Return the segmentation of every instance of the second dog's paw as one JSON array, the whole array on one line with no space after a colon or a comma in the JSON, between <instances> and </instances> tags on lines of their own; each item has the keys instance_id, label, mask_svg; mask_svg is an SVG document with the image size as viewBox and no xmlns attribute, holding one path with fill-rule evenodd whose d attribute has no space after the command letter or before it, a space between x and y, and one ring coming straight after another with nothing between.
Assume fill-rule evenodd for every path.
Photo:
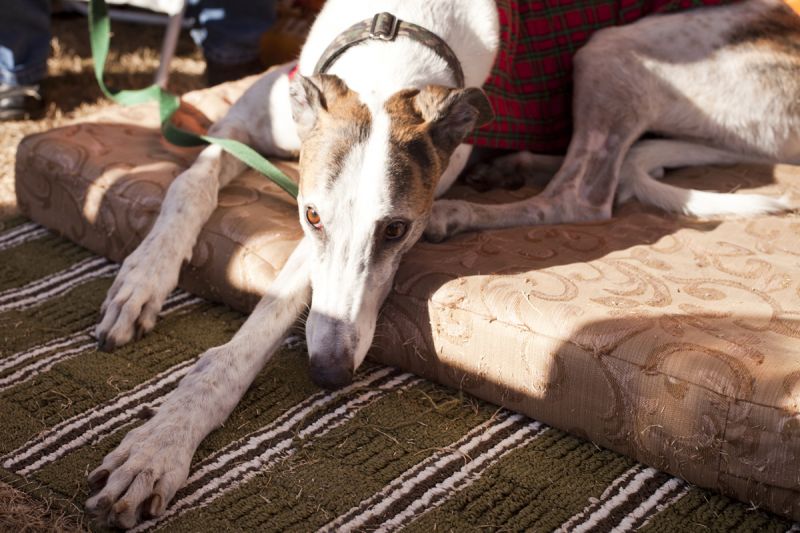
<instances>
[{"instance_id":1,"label":"second dog's paw","mask_svg":"<svg viewBox=\"0 0 800 533\"><path fill-rule=\"evenodd\" d=\"M468 173L464 176L464 181L474 189L480 192L484 192L496 188L508 189L512 190L521 188L525 183L525 175L520 172L509 170L506 165L500 164L480 164L475 167Z\"/></svg>"},{"instance_id":2,"label":"second dog's paw","mask_svg":"<svg viewBox=\"0 0 800 533\"><path fill-rule=\"evenodd\" d=\"M424 234L427 240L431 242L440 242L446 239L469 229L471 218L471 207L468 203L457 200L439 200L434 202L431 214L426 228Z\"/></svg>"},{"instance_id":3,"label":"second dog's paw","mask_svg":"<svg viewBox=\"0 0 800 533\"><path fill-rule=\"evenodd\" d=\"M95 331L100 350L111 351L135 338L139 338L154 327L159 312L170 291L176 286L180 264L175 267L156 255L148 254L146 250L138 249L127 258L108 293L101 309L101 319Z\"/></svg>"},{"instance_id":4,"label":"second dog's paw","mask_svg":"<svg viewBox=\"0 0 800 533\"><path fill-rule=\"evenodd\" d=\"M163 515L167 505L187 479L191 460L194 450L183 427L176 424L160 424L154 418L142 426L131 431L117 448L106 456L102 464L89 475L88 480L91 490L95 493L86 502L86 509L102 524L114 527L131 528L141 521Z\"/></svg>"}]
</instances>

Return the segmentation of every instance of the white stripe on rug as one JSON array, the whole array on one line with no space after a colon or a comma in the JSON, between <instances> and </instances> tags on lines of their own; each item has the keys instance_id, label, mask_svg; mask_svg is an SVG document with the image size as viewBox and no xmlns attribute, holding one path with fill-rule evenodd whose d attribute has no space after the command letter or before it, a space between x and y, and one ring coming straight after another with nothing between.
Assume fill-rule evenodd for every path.
<instances>
[{"instance_id":1,"label":"white stripe on rug","mask_svg":"<svg viewBox=\"0 0 800 533\"><path fill-rule=\"evenodd\" d=\"M25 361L39 356L52 351L72 345L81 340L89 340L93 338L92 335L94 325L69 335L53 339L42 344L35 346L0 359L0 372L7 370ZM195 297L181 290L175 290L167 299L164 304L163 309L159 315L161 317L166 316L178 310L205 301L201 298Z\"/></svg>"},{"instance_id":2,"label":"white stripe on rug","mask_svg":"<svg viewBox=\"0 0 800 533\"><path fill-rule=\"evenodd\" d=\"M88 327L73 334L63 337L53 339L45 343L11 355L0 360L0 372L10 369L28 360L53 351L62 348L76 344L78 342L88 340L93 327Z\"/></svg>"},{"instance_id":3,"label":"white stripe on rug","mask_svg":"<svg viewBox=\"0 0 800 533\"><path fill-rule=\"evenodd\" d=\"M257 448L262 443L269 440L298 422L300 415L295 416L295 412L303 414L317 411L334 400L349 393L357 388L369 386L376 381L387 376L392 372L391 368L387 367L368 372L360 379L343 388L330 392L319 392L309 397L276 419L270 425L227 445L226 447L213 454L197 466L197 470L185 481L187 485L201 479L209 473L233 462L238 458Z\"/></svg>"},{"instance_id":4,"label":"white stripe on rug","mask_svg":"<svg viewBox=\"0 0 800 533\"><path fill-rule=\"evenodd\" d=\"M69 418L37 436L4 457L3 467L23 475L27 475L56 460L72 450L92 441L100 436L112 433L121 425L135 418L136 406L140 404L141 399L156 392L163 392L186 374L199 357L195 357L172 366L161 372L149 380L126 392L119 395L102 405ZM20 470L18 465L29 458L39 454L44 450L55 445L59 446L52 452L39 458L36 462ZM101 419L117 410L121 410L120 414L98 423ZM68 440L64 438L71 433L79 433L78 437Z\"/></svg>"},{"instance_id":5,"label":"white stripe on rug","mask_svg":"<svg viewBox=\"0 0 800 533\"><path fill-rule=\"evenodd\" d=\"M103 277L111 277L118 271L119 265L111 264L96 270L87 272L79 276L75 277L64 283L51 288L44 293L28 297L20 300L16 300L0 306L0 312L6 312L10 310L21 310L36 306L48 300L62 295L74 288L95 279Z\"/></svg>"},{"instance_id":6,"label":"white stripe on rug","mask_svg":"<svg viewBox=\"0 0 800 533\"><path fill-rule=\"evenodd\" d=\"M637 525L634 523L632 529L639 530L645 527L649 522L663 511L667 509L686 495L691 490L691 486L687 483L683 483L677 493L669 497L664 501L656 506L655 510L648 515L650 516L645 515L645 520L643 520L641 524Z\"/></svg>"},{"instance_id":7,"label":"white stripe on rug","mask_svg":"<svg viewBox=\"0 0 800 533\"><path fill-rule=\"evenodd\" d=\"M218 456L192 475L187 481L187 485L202 478L209 473L219 471L218 475L180 499L172 502L163 515L142 523L130 532L135 533L163 524L198 506L203 507L247 482L259 473L273 466L280 460L285 460L299 450L295 447L300 441L308 446L308 439L321 437L351 419L362 409L390 392L402 390L422 381L410 374L405 373L360 394L336 409L322 416L298 434L290 430L306 421L307 416L316 411L326 403L331 403L334 399L377 380L392 373L393 369L383 369L370 374L370 380L360 380L343 389L313 396L301 403L302 409L293 409L263 429L257 434L235 442L219 452ZM286 432L290 433L260 454L246 461L233 463L236 459L261 443ZM317 397L314 402L307 401Z\"/></svg>"},{"instance_id":8,"label":"white stripe on rug","mask_svg":"<svg viewBox=\"0 0 800 533\"><path fill-rule=\"evenodd\" d=\"M628 498L637 493L646 482L660 472L650 467L644 469L633 477L628 484L623 487L616 495L603 502L601 506L589 515L587 519L570 530L573 533L582 533L590 530L598 523L605 518L615 509L626 502Z\"/></svg>"},{"instance_id":9,"label":"white stripe on rug","mask_svg":"<svg viewBox=\"0 0 800 533\"><path fill-rule=\"evenodd\" d=\"M74 357L79 354L96 347L96 342L92 341L71 349L60 351L52 356L37 360L0 379L0 393L19 384L29 380L49 370L55 365L60 362Z\"/></svg>"},{"instance_id":10,"label":"white stripe on rug","mask_svg":"<svg viewBox=\"0 0 800 533\"><path fill-rule=\"evenodd\" d=\"M377 390L371 390L362 396L349 401L305 428L298 434L301 440L319 437L354 417L363 407L371 403L378 398L384 396L386 392L401 390L422 382L422 380L408 373L404 373L384 385L379 385Z\"/></svg>"},{"instance_id":11,"label":"white stripe on rug","mask_svg":"<svg viewBox=\"0 0 800 533\"><path fill-rule=\"evenodd\" d=\"M66 268L33 281L21 287L16 287L0 292L0 304L6 303L12 300L44 290L58 284L69 280L87 271L93 270L104 265L110 264L106 259L99 257L91 257L73 264Z\"/></svg>"},{"instance_id":12,"label":"white stripe on rug","mask_svg":"<svg viewBox=\"0 0 800 533\"><path fill-rule=\"evenodd\" d=\"M91 269L78 275L72 272L67 279L60 279L58 284L50 283L46 286L40 286L35 288L44 291L21 299L15 299L0 306L0 312L6 312L10 310L19 310L28 308L40 304L49 299L62 295L75 287L94 279L107 276L111 276L119 269L118 265L112 264L107 264L97 269Z\"/></svg>"},{"instance_id":13,"label":"white stripe on rug","mask_svg":"<svg viewBox=\"0 0 800 533\"><path fill-rule=\"evenodd\" d=\"M677 478L673 478L665 483L648 498L632 511L612 529L612 533L621 533L632 530L634 525L650 512L655 509L663 499L667 499L667 496L676 490L683 489L688 491L687 483ZM664 509L658 509L659 512Z\"/></svg>"},{"instance_id":14,"label":"white stripe on rug","mask_svg":"<svg viewBox=\"0 0 800 533\"><path fill-rule=\"evenodd\" d=\"M0 233L0 244L24 234L28 233L37 229L44 229L36 223L31 222L27 222L13 227L6 231Z\"/></svg>"},{"instance_id":15,"label":"white stripe on rug","mask_svg":"<svg viewBox=\"0 0 800 533\"><path fill-rule=\"evenodd\" d=\"M206 459L196 466L197 470L187 478L187 485L201 479L209 473L233 462L238 458L257 448L261 444L300 421L299 417L320 409L331 402L359 388L368 386L376 381L389 375L393 369L387 367L368 372L363 377L344 388L329 392L319 392L309 397L284 413L269 425L255 432L229 444Z\"/></svg>"},{"instance_id":16,"label":"white stripe on rug","mask_svg":"<svg viewBox=\"0 0 800 533\"><path fill-rule=\"evenodd\" d=\"M84 334L67 343L49 341L56 344L57 348L83 342L81 346L67 350L57 351L53 349L44 349L47 343L29 350L37 355L55 351L56 352L41 359L37 359L18 369L13 373L0 378L0 392L7 390L33 378L51 369L54 365L67 359L71 359L84 352L96 348L96 342L91 335L93 326L73 335ZM172 306L159 315L163 317L178 311L203 299L190 297L189 293L177 294L173 293L166 302L174 301L180 298L183 302ZM23 353L13 355L9 359L20 359L19 363L35 357L29 354ZM62 338L55 341L66 340Z\"/></svg>"},{"instance_id":17,"label":"white stripe on rug","mask_svg":"<svg viewBox=\"0 0 800 533\"><path fill-rule=\"evenodd\" d=\"M497 416L485 421L471 430L458 440L438 451L421 462L408 469L378 492L356 505L339 517L321 527L318 531L354 530L384 513L397 501L404 497L416 488L456 461L464 461L479 445L484 444L501 431L512 425L520 423L525 417L518 415L510 416L506 410Z\"/></svg>"},{"instance_id":18,"label":"white stripe on rug","mask_svg":"<svg viewBox=\"0 0 800 533\"><path fill-rule=\"evenodd\" d=\"M158 316L163 317L176 312L181 311L192 306L205 302L204 298L194 297L186 292L188 297L175 302L168 306L165 304Z\"/></svg>"},{"instance_id":19,"label":"white stripe on rug","mask_svg":"<svg viewBox=\"0 0 800 533\"><path fill-rule=\"evenodd\" d=\"M11 235L12 232L7 233L0 238L0 251L6 250L47 235L51 233L44 228L33 225L34 227Z\"/></svg>"},{"instance_id":20,"label":"white stripe on rug","mask_svg":"<svg viewBox=\"0 0 800 533\"><path fill-rule=\"evenodd\" d=\"M640 472L644 467L640 464L636 464L616 478L603 492L599 498L590 498L589 504L580 511L574 515L566 522L556 529L554 533L570 533L574 525L580 521L588 514L593 511L602 504L602 502L610 498L612 494L616 492L618 488L632 476Z\"/></svg>"},{"instance_id":21,"label":"white stripe on rug","mask_svg":"<svg viewBox=\"0 0 800 533\"><path fill-rule=\"evenodd\" d=\"M131 390L117 396L103 405L71 417L37 436L3 457L3 466L21 475L28 475L57 460L71 451L88 443L97 441L117 431L122 427L137 419L138 406L153 408L161 404L168 389L188 373L199 356L172 366ZM21 466L25 461L57 445L54 450L40 457L31 465ZM141 403L142 399L155 393L160 393L149 402ZM77 437L69 439L68 435L78 433ZM120 413L109 417L115 410ZM362 380L362 384L372 382Z\"/></svg>"},{"instance_id":22,"label":"white stripe on rug","mask_svg":"<svg viewBox=\"0 0 800 533\"><path fill-rule=\"evenodd\" d=\"M481 477L483 473L510 452L525 446L542 434L546 428L540 423L536 421L531 421L481 455L468 461L456 472L427 490L424 494L401 512L383 523L376 531L386 532L399 530L445 502L451 496L469 486Z\"/></svg>"}]
</instances>

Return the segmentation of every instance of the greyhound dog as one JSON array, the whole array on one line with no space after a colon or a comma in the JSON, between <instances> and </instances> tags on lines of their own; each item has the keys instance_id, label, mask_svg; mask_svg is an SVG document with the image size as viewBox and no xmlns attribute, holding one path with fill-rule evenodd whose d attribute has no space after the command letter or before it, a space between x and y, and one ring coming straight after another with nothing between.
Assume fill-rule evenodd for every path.
<instances>
[{"instance_id":1,"label":"greyhound dog","mask_svg":"<svg viewBox=\"0 0 800 533\"><path fill-rule=\"evenodd\" d=\"M313 25L294 74L291 65L267 71L210 130L210 134L240 140L267 155L287 157L299 154L300 190L297 202L304 237L244 325L227 344L208 350L148 422L131 431L88 477L94 493L86 507L105 523L129 528L143 518L160 515L187 478L192 455L207 434L223 423L302 312L309 308L306 329L311 378L323 388L348 384L372 343L377 316L403 254L424 235L435 242L464 231L522 225L602 220L611 217L614 202L632 197L668 210L697 215L750 215L787 209L785 199L683 190L657 181L665 167L747 161L800 163L800 18L780 0L757 0L645 18L633 24L601 30L574 56L574 134L563 162L541 195L506 205L479 205L457 200L436 200L464 169L472 148L461 141L475 128L492 120L493 111L481 87L491 72L500 36L495 0L329 0ZM214 145L204 148L194 164L172 182L152 230L123 265L106 298L96 333L102 348L111 350L150 330L165 299L177 283L181 264L190 258L198 233L216 206L218 191L244 169L243 164ZM481 175L523 172L540 158L524 152L499 159ZM355 26L364 27L371 38L342 46ZM635 142L647 131L668 137Z\"/></svg>"}]
</instances>

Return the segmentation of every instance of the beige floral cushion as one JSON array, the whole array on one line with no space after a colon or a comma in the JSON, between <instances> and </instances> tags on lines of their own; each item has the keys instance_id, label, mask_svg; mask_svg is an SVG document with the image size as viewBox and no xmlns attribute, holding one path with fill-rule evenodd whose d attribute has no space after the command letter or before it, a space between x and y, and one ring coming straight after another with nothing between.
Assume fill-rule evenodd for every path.
<instances>
[{"instance_id":1,"label":"beige floral cushion","mask_svg":"<svg viewBox=\"0 0 800 533\"><path fill-rule=\"evenodd\" d=\"M372 357L511 408L704 486L800 520L800 218L793 214L759 217L747 220L695 221L628 204L611 221L593 224L530 227L463 235L442 244L418 243L404 260L381 316ZM29 217L118 262L143 238L153 221L169 183L198 152L170 146L159 137L155 108L143 106L106 112L90 121L27 137L19 146L16 176L20 206ZM220 205L205 228L180 283L189 290L246 311L253 306L301 236L294 202L255 172L246 172L220 193ZM671 175L671 182L716 190L753 189L773 195L787 190L800 204L800 167L739 166L685 170ZM180 117L183 123L199 129L218 118L249 81L191 94L187 99L195 108ZM490 202L506 201L535 193L531 188L480 194L458 186L450 195Z\"/></svg>"}]
</instances>

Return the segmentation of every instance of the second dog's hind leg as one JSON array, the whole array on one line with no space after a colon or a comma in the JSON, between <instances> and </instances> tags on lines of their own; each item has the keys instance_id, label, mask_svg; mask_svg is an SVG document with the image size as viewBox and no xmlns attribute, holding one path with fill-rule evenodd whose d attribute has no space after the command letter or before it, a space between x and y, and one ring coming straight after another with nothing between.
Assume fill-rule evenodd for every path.
<instances>
[{"instance_id":1,"label":"second dog's hind leg","mask_svg":"<svg viewBox=\"0 0 800 533\"><path fill-rule=\"evenodd\" d=\"M527 225L600 220L610 217L622 162L630 146L644 131L652 118L654 108L652 88L647 85L632 82L647 77L637 64L623 50L613 54L587 46L575 56L574 134L564 162L552 180L541 194L521 201L498 205L484 205L456 200L441 200L436 202L425 234L429 240L437 241L464 231Z\"/></svg>"},{"instance_id":2,"label":"second dog's hind leg","mask_svg":"<svg viewBox=\"0 0 800 533\"><path fill-rule=\"evenodd\" d=\"M800 24L789 8L776 1L755 1L647 18L633 24L600 30L575 56L574 135L564 164L542 195L519 202L496 206L482 206L456 201L436 202L426 234L434 241L462 231L534 224L595 220L609 217L619 178L621 164L635 138L649 130L670 137L698 139L710 145L722 147L728 154L687 144L684 164L692 164L692 157L715 155L711 162L727 161L729 153L756 154L774 161L800 162L800 109L796 104L800 90L800 56L793 44L800 35ZM698 214L749 214L786 209L786 204L780 201L678 192L638 171L636 195L645 201L670 209ZM694 194L689 210L686 206L686 194ZM766 33L763 28L780 28Z\"/></svg>"}]
</instances>

